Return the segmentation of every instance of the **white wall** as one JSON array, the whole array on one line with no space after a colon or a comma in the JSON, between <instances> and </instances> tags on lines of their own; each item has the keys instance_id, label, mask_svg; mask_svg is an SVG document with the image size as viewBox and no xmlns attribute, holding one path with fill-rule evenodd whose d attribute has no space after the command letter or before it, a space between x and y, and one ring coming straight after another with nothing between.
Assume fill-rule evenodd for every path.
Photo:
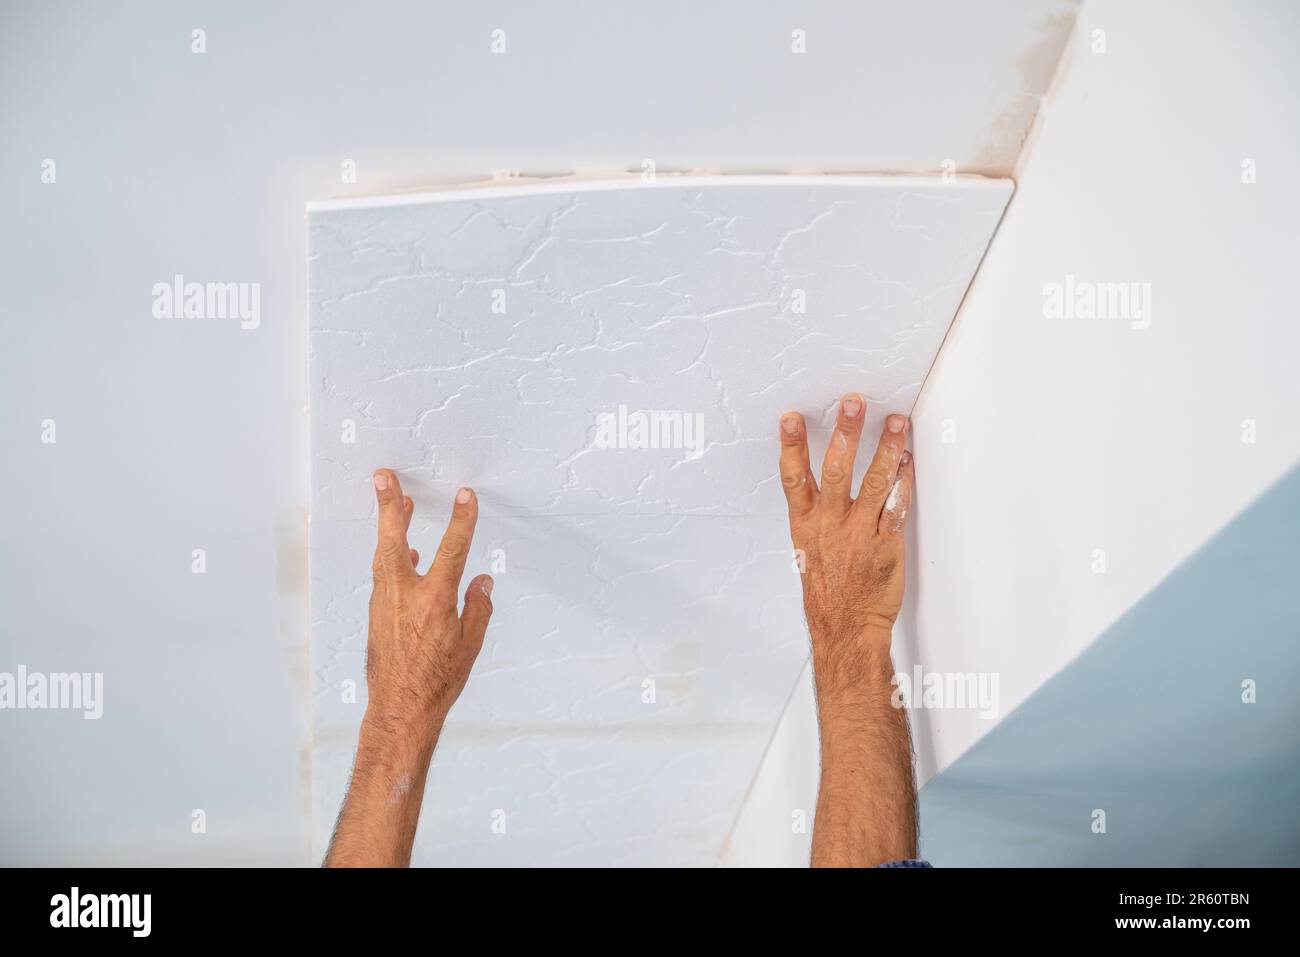
<instances>
[{"instance_id":1,"label":"white wall","mask_svg":"<svg viewBox=\"0 0 1300 957\"><path fill-rule=\"evenodd\" d=\"M1300 11L1289 3L1164 5L1098 1L1087 5L1017 175L1017 191L914 413L918 483L911 603L895 639L900 667L919 660L928 671L999 672L1003 716L1070 660L1300 459L1300 381L1294 371L1300 344L1292 279L1299 256L1300 64L1294 55ZM807 685L792 700L788 720L806 731L779 730L751 804L732 838L733 863L806 861L806 848L767 828L815 794L814 736L797 712L814 707ZM1125 321L1051 320L1044 317L1044 283L1064 282L1068 273L1087 281L1150 283L1153 304L1149 329ZM938 773L994 725L973 711L930 711L912 716L922 782ZM1242 183L1242 162L1255 160L1259 181ZM1242 443L1245 419L1257 422L1258 442ZM1093 549L1105 550L1106 574L1093 574ZM1092 53L1095 29L1105 31L1106 53ZM944 423L955 423L956 442L944 442Z\"/></svg>"},{"instance_id":2,"label":"white wall","mask_svg":"<svg viewBox=\"0 0 1300 957\"><path fill-rule=\"evenodd\" d=\"M1012 714L928 784L921 794L921 824L927 857L938 866L1293 867L1300 863L1300 735L1300 702L1292 692L1300 680L1295 638L1300 632L1300 594L1294 586L1300 562L1300 472L1295 468L1178 567Z\"/></svg>"},{"instance_id":3,"label":"white wall","mask_svg":"<svg viewBox=\"0 0 1300 957\"><path fill-rule=\"evenodd\" d=\"M962 172L1004 173L1013 161L1071 4L895 4L607 3L528 6L482 3L8 3L0 11L0 282L5 290L0 348L0 498L7 503L0 591L7 612L0 636L0 667L106 672L106 714L99 723L68 714L0 715L5 774L2 863L306 861L306 396L305 202L483 175L498 169L637 168L649 156L663 169L935 171L950 157ZM173 276L261 283L261 327L246 332L224 323L164 323L150 316L151 286ZM489 53L490 30L507 29L507 56ZM207 549L207 575L190 574L192 549ZM791 30L807 30L808 53L790 53ZM40 444L41 422L57 421L57 445ZM191 834L192 810L207 811L207 835ZM356 184L339 183L344 159L359 164ZM191 53L192 29L206 29L207 53ZM43 160L56 161L56 183L41 182Z\"/></svg>"}]
</instances>

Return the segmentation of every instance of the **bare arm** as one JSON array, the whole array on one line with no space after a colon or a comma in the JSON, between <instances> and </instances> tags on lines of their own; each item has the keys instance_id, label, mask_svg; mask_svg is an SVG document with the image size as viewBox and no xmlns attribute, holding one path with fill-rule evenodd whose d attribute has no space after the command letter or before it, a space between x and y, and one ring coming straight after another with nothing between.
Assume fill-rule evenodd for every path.
<instances>
[{"instance_id":1,"label":"bare arm","mask_svg":"<svg viewBox=\"0 0 1300 957\"><path fill-rule=\"evenodd\" d=\"M367 658L368 705L362 722L352 778L325 861L325 866L408 866L429 765L446 716L464 686L482 644L491 611L492 578L483 574L472 580L466 592L463 613L457 614L457 595L477 517L477 501L471 489L459 490L448 529L426 575L417 573L419 555L406 541L413 510L413 500L404 496L395 473L384 468L374 474L379 508L379 540L373 563L374 585L371 598Z\"/></svg>"},{"instance_id":2,"label":"bare arm","mask_svg":"<svg viewBox=\"0 0 1300 957\"><path fill-rule=\"evenodd\" d=\"M904 448L907 418L891 414L855 501L851 496L851 482L866 406L858 394L844 397L823 465L820 488L810 469L806 425L797 412L781 418L781 471L790 511L791 537L802 558L804 605L810 631L821 741L821 779L813 833L812 866L868 866L916 856L917 820L910 737L905 710L893 706L891 631L903 598L903 534L914 478L913 462Z\"/></svg>"}]
</instances>

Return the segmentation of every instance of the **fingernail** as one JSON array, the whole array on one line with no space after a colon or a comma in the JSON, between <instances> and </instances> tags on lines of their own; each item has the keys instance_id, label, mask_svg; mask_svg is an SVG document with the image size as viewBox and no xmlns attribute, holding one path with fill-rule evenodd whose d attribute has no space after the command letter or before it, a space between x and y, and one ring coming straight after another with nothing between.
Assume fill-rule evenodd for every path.
<instances>
[{"instance_id":1,"label":"fingernail","mask_svg":"<svg viewBox=\"0 0 1300 957\"><path fill-rule=\"evenodd\" d=\"M387 489L389 483L387 475L381 472L374 473L374 485L377 490L382 491Z\"/></svg>"},{"instance_id":2,"label":"fingernail","mask_svg":"<svg viewBox=\"0 0 1300 957\"><path fill-rule=\"evenodd\" d=\"M468 487L461 487L456 496L456 502L459 504L466 504L471 500L472 492Z\"/></svg>"},{"instance_id":3,"label":"fingernail","mask_svg":"<svg viewBox=\"0 0 1300 957\"><path fill-rule=\"evenodd\" d=\"M907 420L905 416L900 414L891 414L887 419L887 428L890 433L902 433L905 429L907 424Z\"/></svg>"},{"instance_id":4,"label":"fingernail","mask_svg":"<svg viewBox=\"0 0 1300 957\"><path fill-rule=\"evenodd\" d=\"M490 577L485 577L481 582L481 588L485 595L490 597L492 593L494 585L494 580Z\"/></svg>"},{"instance_id":5,"label":"fingernail","mask_svg":"<svg viewBox=\"0 0 1300 957\"><path fill-rule=\"evenodd\" d=\"M855 395L845 396L842 402L842 410L844 415L849 418L855 418L861 413L863 405L861 398Z\"/></svg>"},{"instance_id":6,"label":"fingernail","mask_svg":"<svg viewBox=\"0 0 1300 957\"><path fill-rule=\"evenodd\" d=\"M910 462L912 458L911 454L908 450L904 450L901 454L900 459L900 465L906 465Z\"/></svg>"},{"instance_id":7,"label":"fingernail","mask_svg":"<svg viewBox=\"0 0 1300 957\"><path fill-rule=\"evenodd\" d=\"M797 417L793 416L787 416L782 418L781 423L782 430L788 435L794 436L798 434L799 426Z\"/></svg>"}]
</instances>

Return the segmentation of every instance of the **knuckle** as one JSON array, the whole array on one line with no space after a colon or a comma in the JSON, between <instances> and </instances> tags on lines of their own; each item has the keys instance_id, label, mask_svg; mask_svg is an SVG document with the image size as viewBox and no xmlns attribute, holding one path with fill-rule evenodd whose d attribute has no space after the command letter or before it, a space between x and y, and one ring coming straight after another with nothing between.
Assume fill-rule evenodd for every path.
<instances>
[{"instance_id":1,"label":"knuckle","mask_svg":"<svg viewBox=\"0 0 1300 957\"><path fill-rule=\"evenodd\" d=\"M404 540L388 539L381 544L377 554L377 559L381 564L385 562L392 562L404 560L409 562L409 547Z\"/></svg>"},{"instance_id":2,"label":"knuckle","mask_svg":"<svg viewBox=\"0 0 1300 957\"><path fill-rule=\"evenodd\" d=\"M826 463L823 472L824 482L831 484L837 484L843 482L846 477L846 471L844 467L838 459Z\"/></svg>"},{"instance_id":3,"label":"knuckle","mask_svg":"<svg viewBox=\"0 0 1300 957\"><path fill-rule=\"evenodd\" d=\"M888 489L889 483L888 478L882 473L878 471L869 471L864 477L862 488L863 493L874 498L884 495Z\"/></svg>"},{"instance_id":4,"label":"knuckle","mask_svg":"<svg viewBox=\"0 0 1300 957\"><path fill-rule=\"evenodd\" d=\"M438 551L439 556L451 560L458 560L465 555L468 545L468 540L462 535L450 533L443 538Z\"/></svg>"},{"instance_id":5,"label":"knuckle","mask_svg":"<svg viewBox=\"0 0 1300 957\"><path fill-rule=\"evenodd\" d=\"M799 472L784 472L782 475L782 484L786 490L793 491L803 486L806 480L806 474Z\"/></svg>"}]
</instances>

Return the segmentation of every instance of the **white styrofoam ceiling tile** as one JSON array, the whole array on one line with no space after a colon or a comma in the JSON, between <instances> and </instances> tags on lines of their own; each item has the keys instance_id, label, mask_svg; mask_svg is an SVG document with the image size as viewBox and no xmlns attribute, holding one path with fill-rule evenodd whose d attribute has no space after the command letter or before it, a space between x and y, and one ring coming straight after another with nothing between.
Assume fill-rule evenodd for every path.
<instances>
[{"instance_id":1,"label":"white styrofoam ceiling tile","mask_svg":"<svg viewBox=\"0 0 1300 957\"><path fill-rule=\"evenodd\" d=\"M370 556L374 540L373 468L396 467L417 505L411 542L431 555L458 486L475 487L482 506L469 572L495 570L495 614L481 657L444 733L427 792L416 863L714 863L807 653L797 575L793 574L774 435L781 411L800 409L823 441L840 394L855 389L869 397L869 430L891 411L909 411L1011 192L1010 182L978 179L767 176L565 182L318 204L310 210L312 482L311 539L315 842L321 852L338 808L364 703L346 703L339 687L349 678L362 687ZM702 430L694 448L606 448L600 421L620 412L674 412ZM490 828L496 810L506 812L506 835Z\"/></svg>"}]
</instances>

